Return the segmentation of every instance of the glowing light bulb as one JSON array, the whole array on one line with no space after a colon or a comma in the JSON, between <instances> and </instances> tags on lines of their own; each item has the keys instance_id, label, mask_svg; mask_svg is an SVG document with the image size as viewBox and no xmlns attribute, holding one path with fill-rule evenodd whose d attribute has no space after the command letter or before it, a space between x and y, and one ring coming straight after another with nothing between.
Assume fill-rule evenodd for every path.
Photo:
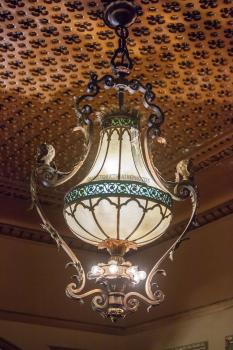
<instances>
[{"instance_id":1,"label":"glowing light bulb","mask_svg":"<svg viewBox=\"0 0 233 350\"><path fill-rule=\"evenodd\" d=\"M100 274L102 270L99 266L95 265L91 268L91 273L94 275L99 275Z\"/></svg>"},{"instance_id":2,"label":"glowing light bulb","mask_svg":"<svg viewBox=\"0 0 233 350\"><path fill-rule=\"evenodd\" d=\"M127 269L127 273L130 274L135 275L133 274L137 273L138 269L137 266L132 266Z\"/></svg>"},{"instance_id":3,"label":"glowing light bulb","mask_svg":"<svg viewBox=\"0 0 233 350\"><path fill-rule=\"evenodd\" d=\"M118 266L115 264L111 264L109 267L109 272L112 274L116 274L118 271Z\"/></svg>"},{"instance_id":4,"label":"glowing light bulb","mask_svg":"<svg viewBox=\"0 0 233 350\"><path fill-rule=\"evenodd\" d=\"M140 281L139 273L137 272L135 273L134 274L133 278L135 283L139 283Z\"/></svg>"},{"instance_id":5,"label":"glowing light bulb","mask_svg":"<svg viewBox=\"0 0 233 350\"><path fill-rule=\"evenodd\" d=\"M138 274L138 276L140 280L144 280L147 276L147 275L145 271L139 271Z\"/></svg>"}]
</instances>

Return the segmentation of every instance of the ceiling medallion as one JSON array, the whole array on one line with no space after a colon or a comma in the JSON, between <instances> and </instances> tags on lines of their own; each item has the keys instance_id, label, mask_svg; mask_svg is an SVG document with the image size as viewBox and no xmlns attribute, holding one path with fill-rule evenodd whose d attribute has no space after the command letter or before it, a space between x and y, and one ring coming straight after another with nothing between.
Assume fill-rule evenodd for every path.
<instances>
[{"instance_id":1,"label":"ceiling medallion","mask_svg":"<svg viewBox=\"0 0 233 350\"><path fill-rule=\"evenodd\" d=\"M164 293L159 289L156 279L158 274L166 275L161 265L166 258L173 259L173 254L184 239L188 228L194 219L197 205L197 197L196 190L190 170L190 161L182 160L177 166L175 181L165 181L153 164L150 147L148 143L149 138L153 138L159 142L165 142L161 135L160 127L164 120L164 115L158 106L154 103L155 99L151 84L144 85L138 80L127 80L133 65L127 48L128 26L135 22L139 8L126 1L115 1L106 8L103 17L106 24L114 30L119 39L119 45L110 61L114 75L106 75L101 78L92 73L86 94L75 99L75 107L78 123L76 130L84 132L86 141L85 154L82 160L69 172L58 171L54 161L55 151L52 145L43 144L38 147L36 162L31 178L31 193L33 202L43 223L43 227L72 260L69 264L76 269L76 281L67 285L66 294L70 297L80 301L91 296L93 309L114 321L138 309L140 299L150 307L160 304L164 299ZM68 191L64 199L64 217L68 226L76 237L101 249L106 249L110 255L108 262L98 262L86 275L79 260L47 218L38 199L37 188L39 184L48 187L55 187L63 184L75 176L87 160L91 148L93 123L91 119L94 113L91 106L84 102L96 97L102 85L107 89L116 89L119 107L114 108L109 101L109 110L98 114L101 126L99 146L95 160L91 168L82 181ZM191 197L192 209L191 216L184 230L171 246L156 263L148 275L125 259L125 254L130 250L135 250L154 241L164 235L171 222L173 202L182 200ZM148 125L143 132L140 128L140 114L137 108L130 110L125 106L124 97L125 92L142 94L144 107L149 110ZM95 281L98 288L85 292L86 278ZM141 294L135 291L135 286L145 279L145 293Z\"/></svg>"}]
</instances>

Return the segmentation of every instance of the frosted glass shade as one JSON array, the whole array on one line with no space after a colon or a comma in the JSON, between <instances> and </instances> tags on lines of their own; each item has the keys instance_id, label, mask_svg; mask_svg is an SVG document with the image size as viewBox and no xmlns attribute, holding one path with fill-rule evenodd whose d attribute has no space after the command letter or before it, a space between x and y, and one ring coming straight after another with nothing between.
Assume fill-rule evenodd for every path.
<instances>
[{"instance_id":1,"label":"frosted glass shade","mask_svg":"<svg viewBox=\"0 0 233 350\"><path fill-rule=\"evenodd\" d=\"M139 246L149 243L161 236L170 224L172 200L171 196L158 179L152 177L143 158L136 116L129 116L115 115L104 120L98 152L91 170L82 182L70 190L65 197L64 216L67 223L73 233L85 242L96 245L107 239L116 239L132 241Z\"/></svg>"}]
</instances>

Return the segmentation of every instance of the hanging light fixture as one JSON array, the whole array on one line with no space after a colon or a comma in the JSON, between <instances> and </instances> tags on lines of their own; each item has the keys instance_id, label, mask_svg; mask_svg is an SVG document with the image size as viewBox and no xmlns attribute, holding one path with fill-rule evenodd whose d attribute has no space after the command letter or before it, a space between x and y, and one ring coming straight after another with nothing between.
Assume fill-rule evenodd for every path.
<instances>
[{"instance_id":1,"label":"hanging light fixture","mask_svg":"<svg viewBox=\"0 0 233 350\"><path fill-rule=\"evenodd\" d=\"M106 24L115 31L119 39L119 46L112 57L111 64L114 75L106 75L99 79L96 74L91 75L86 94L75 99L75 108L78 121L77 129L84 133L86 140L86 152L83 160L67 173L57 170L54 161L55 151L52 145L43 144L38 147L36 162L31 178L31 188L32 200L43 222L43 227L55 241L67 253L71 260L70 264L77 270L76 281L66 287L66 294L70 297L81 301L93 294L92 305L95 310L114 321L138 309L140 299L151 306L160 304L164 298L164 294L153 281L157 273L166 274L160 267L165 258L173 259L173 254L183 240L188 228L194 219L197 203L196 189L189 168L189 162L185 160L178 163L175 182L165 181L153 164L148 140L151 136L161 142L165 142L160 133L160 127L164 120L163 112L154 103L155 95L150 84L143 85L139 80L128 80L127 78L133 65L127 47L128 28L137 18L138 9L132 2L122 1L113 1L105 10L103 17ZM101 128L99 146L95 160L91 168L82 181L68 191L64 200L64 217L68 226L76 237L101 249L107 249L110 255L109 260L93 266L86 275L79 260L46 217L40 204L37 193L38 183L48 187L55 187L65 183L77 173L85 162L91 149L93 123L91 119L94 113L91 106L83 102L97 96L102 85L108 89L117 90L118 108L113 108L101 113ZM172 245L156 263L148 275L125 259L125 255L131 248L135 250L158 239L165 233L171 222L173 201L182 200L191 197L192 211L190 219L184 230ZM140 127L140 114L137 109L131 110L124 104L124 95L126 91L132 94L138 92L142 94L144 107L151 111L148 120L148 126L142 134ZM90 280L94 280L99 288L84 292L86 277ZM145 295L134 291L133 287L145 279Z\"/></svg>"}]
</instances>

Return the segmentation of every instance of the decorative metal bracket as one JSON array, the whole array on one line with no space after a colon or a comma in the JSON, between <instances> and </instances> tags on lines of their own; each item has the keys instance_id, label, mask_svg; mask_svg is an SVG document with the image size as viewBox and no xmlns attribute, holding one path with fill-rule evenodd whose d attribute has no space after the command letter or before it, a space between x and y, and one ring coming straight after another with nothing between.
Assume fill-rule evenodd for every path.
<instances>
[{"instance_id":1,"label":"decorative metal bracket","mask_svg":"<svg viewBox=\"0 0 233 350\"><path fill-rule=\"evenodd\" d=\"M145 296L137 292L129 292L125 294L124 291L128 282L122 282L120 293L114 284L114 280L106 278L102 278L101 283L105 289L97 288L83 293L86 282L86 276L80 261L47 218L44 213L38 198L37 189L37 170L33 170L31 178L31 194L33 203L42 221L42 228L48 232L59 248L62 248L69 257L71 261L65 266L73 266L76 271L75 277L75 282L71 282L66 289L66 293L68 297L78 300L82 303L84 298L95 295L92 300L92 305L93 309L99 312L105 317L110 317L114 322L120 317L124 317L129 312L137 311L140 301L149 304L148 311L153 306L159 305L164 299L165 295L159 288L157 282L154 282L155 277L160 274L166 276L165 270L160 268L165 259L169 258L173 261L174 252L186 238L187 232L195 216L198 201L196 188L191 180L179 174L179 182L177 182L174 190L177 197L181 200L191 197L192 209L191 216L184 230L181 234L156 263L148 275L145 285ZM119 258L123 265L131 263L124 263L124 258ZM96 281L98 284L98 277ZM178 179L178 174L176 178Z\"/></svg>"},{"instance_id":2,"label":"decorative metal bracket","mask_svg":"<svg viewBox=\"0 0 233 350\"><path fill-rule=\"evenodd\" d=\"M84 134L85 140L84 146L85 148L84 154L77 164L74 165L71 171L65 172L58 170L54 161L55 155L55 148L51 145L45 143L40 145L37 150L36 160L37 166L35 170L37 177L44 186L49 187L56 187L63 184L72 178L80 169L82 167L90 152L92 144L92 124L91 122L87 124L81 123L76 127L74 129L75 132L80 131Z\"/></svg>"},{"instance_id":3,"label":"decorative metal bracket","mask_svg":"<svg viewBox=\"0 0 233 350\"><path fill-rule=\"evenodd\" d=\"M157 282L152 282L158 274L166 276L166 271L160 268L161 264L168 258L173 262L174 253L179 247L187 238L187 231L190 226L194 220L197 208L198 203L197 192L196 188L191 181L186 180L182 180L177 183L175 188L175 192L180 201L190 197L192 205L192 210L190 218L183 231L180 235L175 241L156 263L151 270L146 280L145 287L145 296L137 292L130 292L125 295L124 300L124 304L128 311L136 311L139 305L139 300L141 300L149 305L148 312L152 306L159 305L163 301L165 297L164 293L158 288ZM155 287L155 290L152 289Z\"/></svg>"},{"instance_id":4,"label":"decorative metal bracket","mask_svg":"<svg viewBox=\"0 0 233 350\"><path fill-rule=\"evenodd\" d=\"M82 103L85 101L94 99L100 91L102 84L105 89L115 89L118 91L120 111L122 110L124 101L123 96L125 90L132 94L139 92L143 95L143 103L144 107L152 111L148 120L148 135L155 137L159 137L161 133L160 128L164 120L164 115L159 107L154 102L156 97L152 89L152 85L150 84L143 85L137 79L129 80L122 77L115 77L111 75L106 75L100 78L99 80L97 74L91 74L91 79L87 86L87 93L75 98L75 111L77 118L77 125L74 129L75 132L80 131L82 132L85 138L85 151L81 160L75 165L71 171L65 172L58 170L54 161L55 155L55 150L53 146L45 143L38 147L36 159L37 163L37 175L44 186L51 187L56 187L70 180L81 168L88 156L92 145L92 141L93 123L91 117L93 110L91 105Z\"/></svg>"},{"instance_id":5,"label":"decorative metal bracket","mask_svg":"<svg viewBox=\"0 0 233 350\"><path fill-rule=\"evenodd\" d=\"M152 177L157 179L161 187L167 190L175 201L180 201L186 198L181 194L183 193L178 193L178 185L185 182L187 185L188 183L196 189L193 180L193 165L191 159L184 159L177 163L175 177L175 181L169 181L163 178L159 170L155 166L153 162L153 156L149 144L149 140L150 126L144 132L143 141L144 139L143 145L143 149L147 165Z\"/></svg>"},{"instance_id":6,"label":"decorative metal bracket","mask_svg":"<svg viewBox=\"0 0 233 350\"><path fill-rule=\"evenodd\" d=\"M75 100L76 106L76 113L78 118L81 125L87 125L91 123L91 115L93 112L92 106L87 104L82 106L83 101L87 100L91 100L97 96L100 90L102 85L106 89L115 89L122 92L126 91L132 94L139 92L143 95L143 104L146 109L150 109L152 112L149 117L148 122L149 129L150 131L150 135L159 136L161 132L160 131L160 127L164 121L164 115L160 108L154 102L156 97L152 89L152 85L148 83L149 84L142 85L140 81L135 79L129 80L123 77L115 77L111 75L106 75L98 79L98 76L95 74L91 74L91 79L87 86L87 93L81 96ZM120 104L120 109L124 108Z\"/></svg>"},{"instance_id":7,"label":"decorative metal bracket","mask_svg":"<svg viewBox=\"0 0 233 350\"><path fill-rule=\"evenodd\" d=\"M75 268L77 274L73 275L75 282L72 282L67 286L66 291L67 296L74 298L82 302L84 298L88 297L94 294L98 294L93 299L93 303L100 307L103 303L105 299L106 294L104 290L100 289L95 289L82 293L85 287L86 283L86 277L85 272L79 259L73 252L58 232L50 222L44 213L38 197L37 190L37 171L32 171L30 187L32 202L32 208L35 207L42 221L42 228L49 233L51 237L56 243L58 248L62 248L63 250L68 256L71 260L66 265L66 267L71 266Z\"/></svg>"}]
</instances>

